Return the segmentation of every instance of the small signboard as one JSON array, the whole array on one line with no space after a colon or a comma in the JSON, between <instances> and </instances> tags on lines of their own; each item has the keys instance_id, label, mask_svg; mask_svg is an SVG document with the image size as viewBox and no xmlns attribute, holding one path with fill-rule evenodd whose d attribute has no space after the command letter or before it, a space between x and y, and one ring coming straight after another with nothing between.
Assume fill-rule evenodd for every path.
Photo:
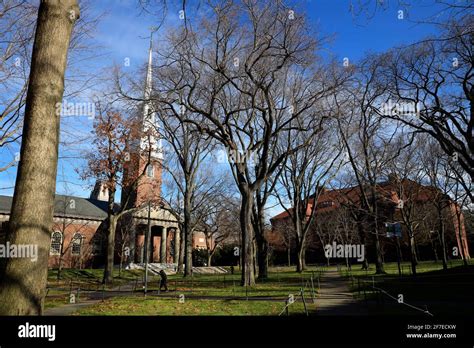
<instances>
[{"instance_id":1,"label":"small signboard","mask_svg":"<svg viewBox=\"0 0 474 348\"><path fill-rule=\"evenodd\" d=\"M390 238L396 237L400 238L402 235L402 231L401 224L398 222L394 222L396 223L385 223L387 233L387 237Z\"/></svg>"}]
</instances>

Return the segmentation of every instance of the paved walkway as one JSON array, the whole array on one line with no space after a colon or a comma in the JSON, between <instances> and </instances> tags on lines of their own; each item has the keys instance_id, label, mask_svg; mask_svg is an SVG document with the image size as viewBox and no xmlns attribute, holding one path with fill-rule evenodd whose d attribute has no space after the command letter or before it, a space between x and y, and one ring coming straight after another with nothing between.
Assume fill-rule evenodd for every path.
<instances>
[{"instance_id":1,"label":"paved walkway","mask_svg":"<svg viewBox=\"0 0 474 348\"><path fill-rule=\"evenodd\" d=\"M320 291L317 300L317 308L316 315L332 315L341 316L346 315L350 316L355 315L368 315L367 309L362 301L359 301L354 299L349 287L350 282L344 278L336 271L328 271L323 274L320 283Z\"/></svg>"},{"instance_id":2,"label":"paved walkway","mask_svg":"<svg viewBox=\"0 0 474 348\"><path fill-rule=\"evenodd\" d=\"M81 296L88 298L86 300L82 299L80 302L72 304L68 304L55 307L45 310L43 316L68 316L76 311L93 305L100 302L104 299L117 296L118 294L125 293L130 294L133 290L136 282L131 282L125 285L118 286L110 290L106 290L103 294L102 291L97 291L89 293L85 293Z\"/></svg>"}]
</instances>

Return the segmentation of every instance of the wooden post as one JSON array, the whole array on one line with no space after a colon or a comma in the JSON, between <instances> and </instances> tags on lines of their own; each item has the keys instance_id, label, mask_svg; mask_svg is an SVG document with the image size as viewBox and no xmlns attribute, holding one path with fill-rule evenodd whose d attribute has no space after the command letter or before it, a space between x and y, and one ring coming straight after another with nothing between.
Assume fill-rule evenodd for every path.
<instances>
[{"instance_id":1,"label":"wooden post","mask_svg":"<svg viewBox=\"0 0 474 348\"><path fill-rule=\"evenodd\" d=\"M316 303L315 295L314 286L313 276L311 276L311 291L313 303Z\"/></svg>"},{"instance_id":2,"label":"wooden post","mask_svg":"<svg viewBox=\"0 0 474 348\"><path fill-rule=\"evenodd\" d=\"M305 299L304 296L304 291L302 287L300 290L300 291L302 299L304 305L304 309L307 317L309 315L308 312Z\"/></svg>"}]
</instances>

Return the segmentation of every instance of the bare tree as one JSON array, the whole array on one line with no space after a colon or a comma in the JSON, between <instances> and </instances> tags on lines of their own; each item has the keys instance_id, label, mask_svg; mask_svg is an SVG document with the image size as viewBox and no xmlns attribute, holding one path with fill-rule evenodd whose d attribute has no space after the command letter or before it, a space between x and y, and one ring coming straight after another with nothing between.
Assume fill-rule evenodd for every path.
<instances>
[{"instance_id":1,"label":"bare tree","mask_svg":"<svg viewBox=\"0 0 474 348\"><path fill-rule=\"evenodd\" d=\"M416 276L416 268L418 261L416 246L418 235L421 238L423 222L427 218L429 211L426 207L422 195L426 195L428 189L422 185L426 180L426 174L421 164L425 149L422 145L427 138L419 136L414 142L412 146L408 147L397 157L392 159L391 163L387 163L385 170L387 176L389 180L389 190L394 189L399 199L398 208L402 222L406 229L408 237L412 274ZM404 143L403 134L394 142Z\"/></svg>"},{"instance_id":2,"label":"bare tree","mask_svg":"<svg viewBox=\"0 0 474 348\"><path fill-rule=\"evenodd\" d=\"M17 148L22 135L23 118L25 110L26 93L28 84L28 77L31 66L31 59L38 9L38 5L35 1L25 0L2 0L0 6L0 105L0 149L12 155L3 157L0 163L0 173L18 164L19 157ZM71 36L65 80L64 97L77 96L98 81L98 76L90 72L86 63L92 60L97 54L97 48L92 39L92 35L98 22L100 16L93 16L90 10L92 3L88 0L79 0L82 16L76 20ZM65 140L66 133L64 127L61 127L61 145Z\"/></svg>"},{"instance_id":3,"label":"bare tree","mask_svg":"<svg viewBox=\"0 0 474 348\"><path fill-rule=\"evenodd\" d=\"M225 243L238 241L238 237L240 233L240 228L238 216L239 204L231 197L224 197L220 195L207 200L207 203L205 207L205 212L201 217L200 227L201 226L205 235L206 243L207 257L208 259L207 266L212 266L212 258L217 250L222 247Z\"/></svg>"},{"instance_id":4,"label":"bare tree","mask_svg":"<svg viewBox=\"0 0 474 348\"><path fill-rule=\"evenodd\" d=\"M341 141L347 153L347 159L357 185L355 189L358 193L355 204L364 214L367 221L369 230L373 237L376 251L376 273L384 273L382 249L380 238L381 230L381 222L379 218L383 202L379 201L378 186L384 170L392 160L397 157L404 148L410 145L413 140L413 135L407 139L407 143L398 143L394 141L402 131L402 127L381 118L376 111L376 106L380 105L388 87L376 80L379 65L375 63L373 57L369 57L361 62L354 77L354 83L346 93L336 96L335 101L336 108L344 117L338 118L338 126Z\"/></svg>"},{"instance_id":5,"label":"bare tree","mask_svg":"<svg viewBox=\"0 0 474 348\"><path fill-rule=\"evenodd\" d=\"M220 179L204 170L202 170L202 166L209 157L213 148L212 138L204 136L183 120L185 116L183 112L164 103L157 105L159 118L161 126L157 130L168 145L170 150L168 159L164 168L173 180L175 188L179 190L177 209L181 209L182 218L181 225L183 234L185 267L184 276L191 276L192 270L193 232L199 219L195 215L210 193L214 191L219 184ZM182 271L182 262L178 266L178 270Z\"/></svg>"},{"instance_id":6,"label":"bare tree","mask_svg":"<svg viewBox=\"0 0 474 348\"><path fill-rule=\"evenodd\" d=\"M168 90L176 90L179 96L167 102L170 107L183 108L188 111L186 121L194 125L200 132L211 136L227 149L229 156L229 163L241 196L241 210L240 215L243 238L243 261L242 286L255 284L254 263L254 232L252 221L255 194L282 163L288 152L297 151L292 148L277 156L271 156L281 139L280 134L291 130L311 133L319 131L319 125L309 118L299 123L295 121L337 82L319 83L325 74L323 69L317 70L312 67L317 59L312 55L317 42L309 36L303 15L288 8L282 2L245 0L247 1L228 1L208 7L210 15L199 23L199 30L194 30L190 26L170 39L173 48L166 58L168 66L173 69L167 82ZM250 163L249 158L258 153L258 161Z\"/></svg>"},{"instance_id":7,"label":"bare tree","mask_svg":"<svg viewBox=\"0 0 474 348\"><path fill-rule=\"evenodd\" d=\"M338 159L342 151L333 142L334 134L330 129L330 122L323 125L326 130L313 137L307 144L298 151L289 155L283 166L282 174L279 179L281 188L277 193L278 200L288 214L292 222L295 235L297 258L296 272L302 272L305 268L305 253L307 245L307 237L317 223L315 217L319 198L325 187L335 175L341 163ZM302 143L306 143L305 134L295 136L291 141ZM291 202L291 207L286 206L284 202Z\"/></svg>"},{"instance_id":8,"label":"bare tree","mask_svg":"<svg viewBox=\"0 0 474 348\"><path fill-rule=\"evenodd\" d=\"M452 22L449 28L441 32L441 40L426 40L406 48L396 48L378 57L378 63L385 67L379 70L381 81L388 86L387 98L394 107L384 108L378 112L385 117L393 119L408 125L418 132L422 132L430 135L438 142L444 152L458 162L462 170L459 179L468 195L473 199L473 193L468 190L470 182L474 181L474 137L473 133L474 125L474 52L472 43L473 27L473 16L467 16L456 23ZM405 113L400 107L409 104L413 106L415 113ZM469 177L466 182L463 173L467 173Z\"/></svg>"},{"instance_id":9,"label":"bare tree","mask_svg":"<svg viewBox=\"0 0 474 348\"><path fill-rule=\"evenodd\" d=\"M12 144L17 142L21 136L22 117L23 117L31 55L31 47L33 40L38 7L27 1L9 0L5 0L0 3L0 93L1 91L0 103L3 107L0 110L0 148L7 149ZM13 160L4 163L0 163L0 172L14 166L16 162Z\"/></svg>"}]
</instances>

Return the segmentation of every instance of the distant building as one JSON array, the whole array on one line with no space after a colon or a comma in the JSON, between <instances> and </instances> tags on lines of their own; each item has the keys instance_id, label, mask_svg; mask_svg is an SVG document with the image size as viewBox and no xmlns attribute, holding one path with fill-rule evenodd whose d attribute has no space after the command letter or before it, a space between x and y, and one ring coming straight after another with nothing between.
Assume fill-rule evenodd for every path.
<instances>
[{"instance_id":1,"label":"distant building","mask_svg":"<svg viewBox=\"0 0 474 348\"><path fill-rule=\"evenodd\" d=\"M416 229L415 242L422 255L437 254L432 256L440 258L440 241L437 232L443 227L445 232L446 248L449 258L460 258L462 249L466 258L470 258L468 242L464 220L464 216L459 206L451 199L436 188L422 185L410 180L399 180L393 175L388 180L376 186L376 200L378 209L377 218L382 245L390 245L394 241L387 237L385 223L401 222L402 230L401 245L405 247L405 253L408 254L408 239L407 228L402 215L402 209L411 209L411 218ZM307 218L313 210L313 205L317 204L315 209L314 226L331 229L338 228L337 224L341 223L338 214L345 210L354 229L358 227L370 230L370 226L364 225L368 221L365 210L361 207L361 187L356 186L348 188L335 190L323 190L317 199L310 199L307 206ZM272 230L267 237L274 248L281 251L291 249L294 244L291 219L288 212L284 211L270 219L272 226ZM321 250L321 241L315 234L314 227L311 231L311 236L308 241L308 249ZM395 258L394 253L389 247L384 247L384 253ZM371 244L373 238L369 235L365 244ZM458 255L453 257L453 247L457 247ZM367 189L367 194L371 197Z\"/></svg>"}]
</instances>

